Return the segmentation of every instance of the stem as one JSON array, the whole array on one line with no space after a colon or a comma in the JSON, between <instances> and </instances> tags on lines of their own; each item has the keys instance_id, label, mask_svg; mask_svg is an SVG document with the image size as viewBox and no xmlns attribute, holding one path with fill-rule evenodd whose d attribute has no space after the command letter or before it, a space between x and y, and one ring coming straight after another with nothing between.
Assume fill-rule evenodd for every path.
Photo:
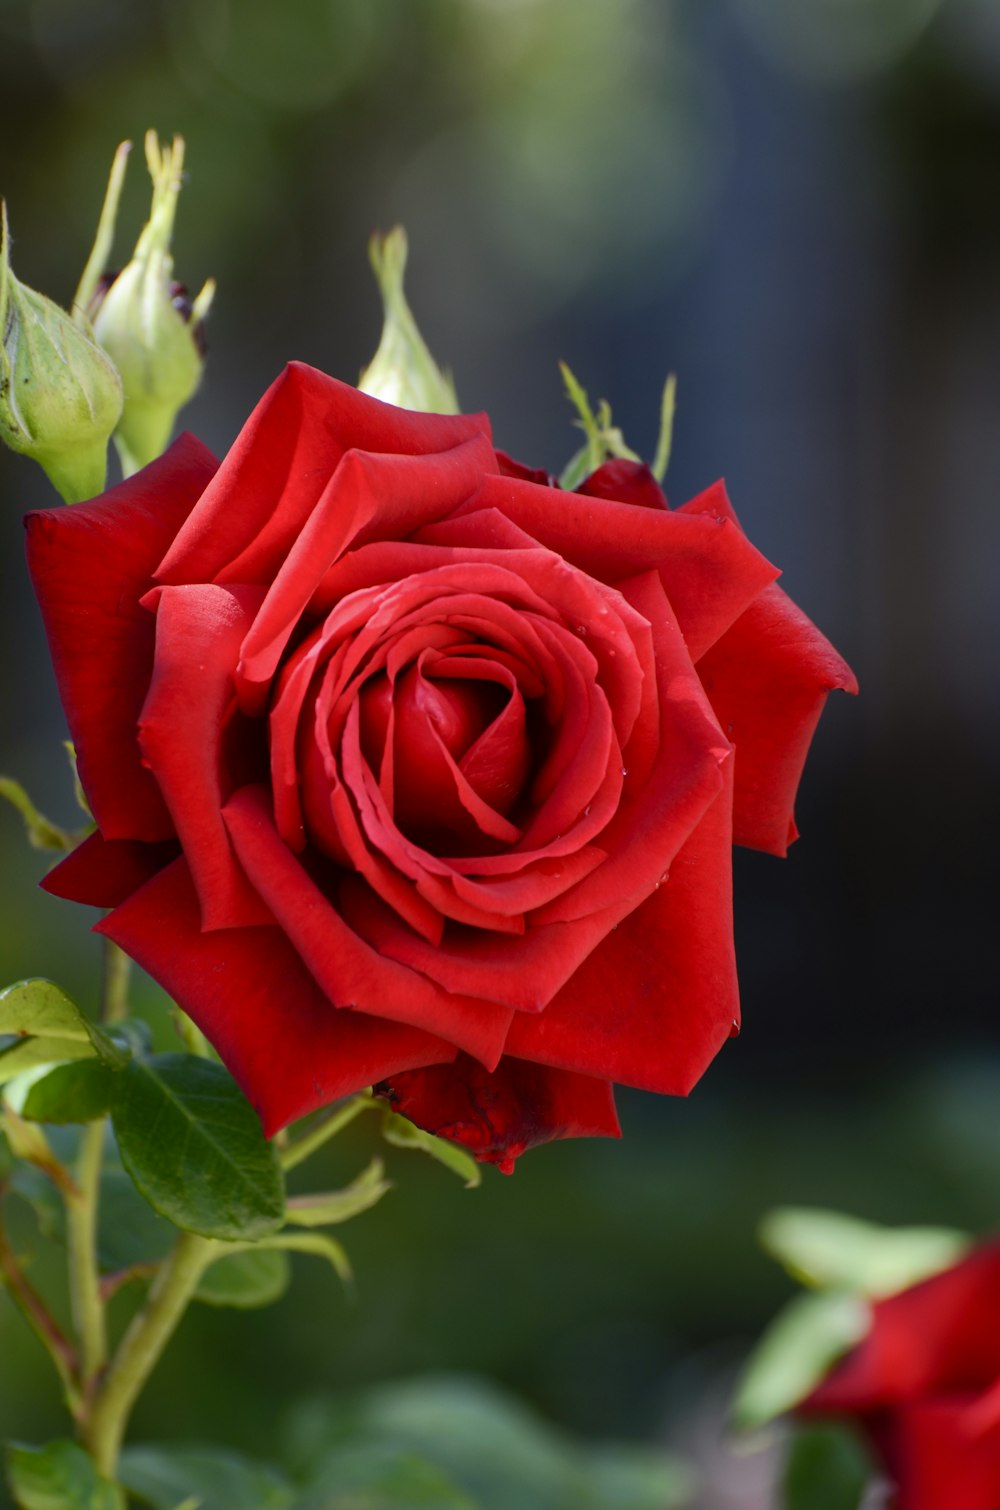
<instances>
[{"instance_id":1,"label":"stem","mask_svg":"<svg viewBox=\"0 0 1000 1510\"><path fill-rule=\"evenodd\" d=\"M351 1098L345 1105L298 1140L281 1150L279 1155L283 1170L289 1171L310 1156L329 1139L338 1133L365 1110L377 1109L377 1104L368 1096L358 1095Z\"/></svg>"},{"instance_id":2,"label":"stem","mask_svg":"<svg viewBox=\"0 0 1000 1510\"><path fill-rule=\"evenodd\" d=\"M146 1303L131 1323L98 1392L84 1430L85 1441L99 1472L113 1479L130 1412L178 1324L198 1284L214 1245L210 1240L183 1232L151 1287Z\"/></svg>"},{"instance_id":3,"label":"stem","mask_svg":"<svg viewBox=\"0 0 1000 1510\"><path fill-rule=\"evenodd\" d=\"M105 1119L101 1119L84 1125L76 1169L78 1193L67 1198L67 1230L71 1308L81 1356L81 1372L85 1386L99 1372L106 1360L106 1335L104 1306L101 1294L96 1248L99 1192L105 1128Z\"/></svg>"},{"instance_id":4,"label":"stem","mask_svg":"<svg viewBox=\"0 0 1000 1510\"><path fill-rule=\"evenodd\" d=\"M103 961L102 1022L110 1025L122 1020L128 1015L128 992L131 964L129 957L109 938L103 940Z\"/></svg>"},{"instance_id":5,"label":"stem","mask_svg":"<svg viewBox=\"0 0 1000 1510\"><path fill-rule=\"evenodd\" d=\"M0 1276L11 1298L48 1354L59 1376L69 1408L75 1417L80 1407L80 1395L76 1378L76 1357L73 1349L41 1297L25 1276L7 1240L5 1232L0 1226Z\"/></svg>"}]
</instances>

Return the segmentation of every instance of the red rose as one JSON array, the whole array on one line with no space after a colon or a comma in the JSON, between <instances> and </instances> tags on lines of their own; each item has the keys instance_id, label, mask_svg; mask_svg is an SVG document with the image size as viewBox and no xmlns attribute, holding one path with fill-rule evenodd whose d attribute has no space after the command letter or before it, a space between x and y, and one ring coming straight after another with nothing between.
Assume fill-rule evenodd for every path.
<instances>
[{"instance_id":1,"label":"red rose","mask_svg":"<svg viewBox=\"0 0 1000 1510\"><path fill-rule=\"evenodd\" d=\"M898 1488L897 1510L996 1510L1000 1503L1000 1242L974 1252L950 1269L874 1305L871 1331L799 1408L804 1415L844 1414L858 1419L873 1442Z\"/></svg>"},{"instance_id":2,"label":"red rose","mask_svg":"<svg viewBox=\"0 0 1000 1510\"><path fill-rule=\"evenodd\" d=\"M426 416L385 405L297 363L266 394L222 465L189 436L152 466L92 503L29 516L29 559L97 832L47 879L54 893L115 910L98 926L154 975L206 1032L272 1131L335 1097L376 1082L415 1120L507 1168L523 1148L556 1136L617 1133L612 1082L684 1094L695 1082L738 1020L731 920L730 851L734 840L785 853L798 775L828 688L854 686L844 662L772 583L777 571L745 540L720 484L677 512L651 502L645 469L602 468L579 497L500 469L484 416Z\"/></svg>"}]
</instances>

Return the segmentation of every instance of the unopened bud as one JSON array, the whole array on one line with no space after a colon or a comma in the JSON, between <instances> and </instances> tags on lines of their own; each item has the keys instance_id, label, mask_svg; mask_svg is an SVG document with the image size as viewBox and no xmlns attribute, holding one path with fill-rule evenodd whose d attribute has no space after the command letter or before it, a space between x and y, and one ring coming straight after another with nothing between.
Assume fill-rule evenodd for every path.
<instances>
[{"instance_id":1,"label":"unopened bud","mask_svg":"<svg viewBox=\"0 0 1000 1510\"><path fill-rule=\"evenodd\" d=\"M163 150L154 131L146 136L146 158L153 184L152 209L127 266L113 277L97 277L92 257L78 295L78 307L92 320L94 336L118 368L124 391L124 410L114 438L126 476L161 455L169 441L177 413L197 389L205 360L200 329L214 294L214 281L208 281L193 302L173 279L173 260L170 247L183 166L184 142L178 137ZM124 158L121 148L115 160L97 245L109 244Z\"/></svg>"},{"instance_id":2,"label":"unopened bud","mask_svg":"<svg viewBox=\"0 0 1000 1510\"><path fill-rule=\"evenodd\" d=\"M452 377L438 367L421 335L406 299L403 286L408 249L406 232L398 226L385 235L375 232L369 243L369 256L382 297L384 312L383 330L376 354L359 379L358 387L361 391L398 406L420 411L455 414L460 412Z\"/></svg>"},{"instance_id":3,"label":"unopened bud","mask_svg":"<svg viewBox=\"0 0 1000 1510\"><path fill-rule=\"evenodd\" d=\"M114 367L102 350L52 301L21 283L11 271L6 206L0 206L0 438L13 450L37 460L67 503L95 496L103 490L106 478L107 444L122 411L122 386Z\"/></svg>"}]
</instances>

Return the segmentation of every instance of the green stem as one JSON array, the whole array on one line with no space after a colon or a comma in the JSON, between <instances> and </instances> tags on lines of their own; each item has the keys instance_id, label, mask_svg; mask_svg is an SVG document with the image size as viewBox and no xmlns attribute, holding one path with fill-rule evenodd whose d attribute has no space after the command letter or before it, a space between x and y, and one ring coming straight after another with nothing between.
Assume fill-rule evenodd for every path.
<instances>
[{"instance_id":1,"label":"green stem","mask_svg":"<svg viewBox=\"0 0 1000 1510\"><path fill-rule=\"evenodd\" d=\"M70 1411L75 1416L79 1414L81 1401L77 1380L77 1362L74 1350L38 1293L26 1278L8 1242L4 1230L0 1226L0 1277L11 1298L47 1352L59 1376Z\"/></svg>"},{"instance_id":2,"label":"green stem","mask_svg":"<svg viewBox=\"0 0 1000 1510\"><path fill-rule=\"evenodd\" d=\"M103 942L103 958L104 964L102 1002L102 1021L106 1024L114 1024L124 1019L128 1014L128 992L131 964L129 957L111 940L106 938Z\"/></svg>"},{"instance_id":3,"label":"green stem","mask_svg":"<svg viewBox=\"0 0 1000 1510\"><path fill-rule=\"evenodd\" d=\"M370 1096L358 1095L349 1099L344 1106L299 1139L280 1150L279 1155L283 1169L287 1171L295 1167L306 1159L327 1141L338 1133L364 1111L379 1109Z\"/></svg>"},{"instance_id":4,"label":"green stem","mask_svg":"<svg viewBox=\"0 0 1000 1510\"><path fill-rule=\"evenodd\" d=\"M67 1233L71 1306L74 1325L80 1349L81 1373L85 1385L95 1377L106 1361L106 1334L104 1305L102 1300L96 1250L99 1193L105 1129L105 1120L101 1119L84 1125L75 1173L78 1192L67 1197Z\"/></svg>"},{"instance_id":5,"label":"green stem","mask_svg":"<svg viewBox=\"0 0 1000 1510\"><path fill-rule=\"evenodd\" d=\"M97 1393L84 1430L84 1439L99 1472L113 1479L131 1410L176 1328L198 1284L213 1249L212 1241L184 1232L153 1282L146 1303L129 1327Z\"/></svg>"}]
</instances>

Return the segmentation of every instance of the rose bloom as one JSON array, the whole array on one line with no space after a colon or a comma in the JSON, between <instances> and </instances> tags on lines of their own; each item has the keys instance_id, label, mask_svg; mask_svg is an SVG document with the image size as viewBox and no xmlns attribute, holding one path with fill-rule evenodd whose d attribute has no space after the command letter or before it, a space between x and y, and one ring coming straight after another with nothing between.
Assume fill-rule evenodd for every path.
<instances>
[{"instance_id":1,"label":"rose bloom","mask_svg":"<svg viewBox=\"0 0 1000 1510\"><path fill-rule=\"evenodd\" d=\"M799 1408L805 1416L842 1415L856 1419L874 1445L897 1487L894 1510L996 1510L1000 1505L1000 1242L977 1250L951 1268L873 1306L873 1324L867 1336Z\"/></svg>"},{"instance_id":2,"label":"rose bloom","mask_svg":"<svg viewBox=\"0 0 1000 1510\"><path fill-rule=\"evenodd\" d=\"M744 537L720 484L673 512L644 466L608 462L574 495L494 451L486 417L429 415L388 406L301 364L292 364L265 395L222 464L188 435L158 461L93 502L28 516L29 561L96 830L44 883L55 894L114 910L97 926L159 980L210 1039L272 1132L335 1098L373 1084L411 1119L509 1170L523 1149L555 1137L618 1133L613 1083L684 1095L739 1022L730 904L733 840L782 855L795 835L792 797L828 689L855 686L847 665L774 583L777 572Z\"/></svg>"}]
</instances>

